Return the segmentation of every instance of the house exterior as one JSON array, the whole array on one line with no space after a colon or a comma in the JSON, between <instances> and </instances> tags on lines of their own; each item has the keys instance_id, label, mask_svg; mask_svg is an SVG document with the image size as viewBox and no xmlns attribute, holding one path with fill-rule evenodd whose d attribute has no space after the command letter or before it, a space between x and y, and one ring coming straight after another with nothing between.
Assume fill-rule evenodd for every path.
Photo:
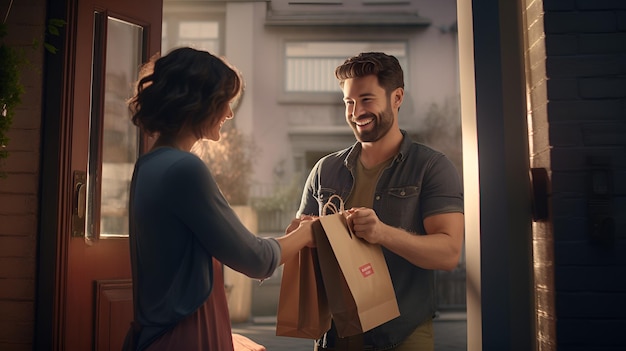
<instances>
[{"instance_id":1,"label":"house exterior","mask_svg":"<svg viewBox=\"0 0 626 351\"><path fill-rule=\"evenodd\" d=\"M272 195L276 188L296 182L300 185L318 157L350 145L354 142L353 133L346 126L341 92L334 75L334 68L355 53L368 50L386 51L397 55L405 69L406 95L401 111L400 126L416 136L425 131L424 121L434 107L452 109L451 120L459 126L458 105L459 100L455 1L364 1L358 0L336 1L192 1L164 0L162 52L166 52L175 46L190 45L223 55L242 72L246 85L244 96L233 121L254 145L254 175L251 192L253 197L266 197Z\"/></svg>"},{"instance_id":2,"label":"house exterior","mask_svg":"<svg viewBox=\"0 0 626 351\"><path fill-rule=\"evenodd\" d=\"M88 58L97 56L91 45L91 31L113 35L118 22L141 24L119 28L122 37L145 41L144 57L168 46L168 20L186 11L184 4L205 9L226 35L211 44L241 70L248 86L234 122L259 148L253 195L272 195L272 186L303 177L317 156L351 144L352 134L344 124L340 92L320 81L321 87L299 85L286 65L299 63L312 70L319 61L335 62L332 56L320 54L335 42L345 46L370 41L404 56L408 99L401 112L401 125L419 138L432 104L442 105L460 95L463 142L463 173L466 195L466 243L468 350L622 350L624 345L626 287L622 278L626 270L626 189L621 181L626 175L626 81L626 6L620 1L493 0L459 1L209 1L198 7L199 1L170 1L140 10L146 0L126 4L118 0L49 2L36 0L13 2L3 0L0 9L10 29L5 44L26 49L36 37L61 48L55 55L41 50L24 50L32 66L22 68L25 92L10 132L9 157L2 166L9 175L0 184L0 350L71 350L116 348L119 339L101 337L125 332L130 302L125 239L78 233L84 213L79 200L90 195L98 181L83 181L83 169L90 175L88 150L90 132L89 115L116 111L120 100L102 100L102 111L93 108L91 77L110 77ZM46 36L46 22L51 18L67 19L68 25L61 37ZM104 177L112 168L95 165L95 174ZM123 161L113 174L124 175Z\"/></svg>"}]
</instances>

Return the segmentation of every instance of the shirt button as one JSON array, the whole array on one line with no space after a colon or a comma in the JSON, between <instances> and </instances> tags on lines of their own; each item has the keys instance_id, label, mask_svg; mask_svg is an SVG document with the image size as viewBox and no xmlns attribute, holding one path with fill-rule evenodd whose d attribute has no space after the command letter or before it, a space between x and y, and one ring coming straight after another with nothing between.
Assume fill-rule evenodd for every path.
<instances>
[{"instance_id":1,"label":"shirt button","mask_svg":"<svg viewBox=\"0 0 626 351\"><path fill-rule=\"evenodd\" d=\"M402 191L401 194L403 196L406 194L405 191Z\"/></svg>"},{"instance_id":2,"label":"shirt button","mask_svg":"<svg viewBox=\"0 0 626 351\"><path fill-rule=\"evenodd\" d=\"M378 195L376 195L375 199L378 200L380 200L380 196Z\"/></svg>"}]
</instances>

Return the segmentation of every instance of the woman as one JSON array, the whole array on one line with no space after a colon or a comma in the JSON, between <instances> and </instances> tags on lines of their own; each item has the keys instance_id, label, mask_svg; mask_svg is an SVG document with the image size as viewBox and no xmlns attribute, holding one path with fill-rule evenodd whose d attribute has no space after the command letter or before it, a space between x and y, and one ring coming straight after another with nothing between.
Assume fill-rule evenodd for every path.
<instances>
[{"instance_id":1,"label":"woman","mask_svg":"<svg viewBox=\"0 0 626 351\"><path fill-rule=\"evenodd\" d=\"M277 239L258 238L245 228L226 201L205 164L189 150L200 139L220 140L220 126L234 116L231 106L241 94L243 82L238 73L224 61L206 52L188 48L179 48L147 65L138 82L136 95L129 101L133 123L157 138L151 149L137 160L131 185L130 204L130 244L133 275L135 346L137 350L233 350L233 344L247 344L246 349L259 350L265 349L242 336L232 335L222 274L222 263L250 277L261 279L269 277L278 266L305 246L313 244L310 221L290 225L296 229Z\"/></svg>"}]
</instances>

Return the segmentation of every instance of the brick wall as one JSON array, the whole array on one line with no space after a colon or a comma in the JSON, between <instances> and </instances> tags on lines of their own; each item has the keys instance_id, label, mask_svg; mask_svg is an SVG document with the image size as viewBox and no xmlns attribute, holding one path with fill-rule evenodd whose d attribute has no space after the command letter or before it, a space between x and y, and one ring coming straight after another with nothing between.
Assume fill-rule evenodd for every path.
<instances>
[{"instance_id":1,"label":"brick wall","mask_svg":"<svg viewBox=\"0 0 626 351\"><path fill-rule=\"evenodd\" d=\"M550 147L548 134L550 129L547 112L548 100L547 96L546 61L543 0L524 0L523 5L524 22L527 29L525 38L526 76L528 90L527 97L529 104L529 144L530 168L545 168L550 174ZM537 351L549 351L556 350L556 314L554 310L554 253L553 229L550 221L538 221L533 223L533 260L535 283L535 301L536 315Z\"/></svg>"},{"instance_id":2,"label":"brick wall","mask_svg":"<svg viewBox=\"0 0 626 351\"><path fill-rule=\"evenodd\" d=\"M626 325L626 195L626 122L626 2L619 0L573 0L569 1L543 0L545 40L545 74L547 81L534 80L536 91L545 91L547 98L545 108L538 97L537 116L542 115L537 127L546 129L537 133L548 134L552 177L552 209L554 237L554 287L545 284L545 290L554 289L555 301L554 311L547 308L543 311L546 319L556 314L556 340L559 350L622 350L626 348L626 340L623 335ZM615 221L614 239L590 236L593 219L602 217L603 212ZM591 170L596 167L602 170L598 179L607 179L609 196L592 196L590 190ZM538 230L536 242L544 239ZM543 120L545 114L550 130ZM529 23L529 33L535 33ZM539 8L533 7L533 11L541 12ZM534 57L532 48L529 57Z\"/></svg>"},{"instance_id":3,"label":"brick wall","mask_svg":"<svg viewBox=\"0 0 626 351\"><path fill-rule=\"evenodd\" d=\"M45 15L45 0L27 0L25 1L14 1L6 22L9 34L5 38L5 44L22 49L31 64L22 71L21 81L25 90L21 104L16 111L9 135L10 141L7 147L10 156L2 166L8 177L0 180L0 350L31 350L34 333L37 240L39 168L42 91L43 50L41 44L33 50L32 45L35 40L41 41L44 29ZM1 1L0 14L4 18L10 1Z\"/></svg>"}]
</instances>

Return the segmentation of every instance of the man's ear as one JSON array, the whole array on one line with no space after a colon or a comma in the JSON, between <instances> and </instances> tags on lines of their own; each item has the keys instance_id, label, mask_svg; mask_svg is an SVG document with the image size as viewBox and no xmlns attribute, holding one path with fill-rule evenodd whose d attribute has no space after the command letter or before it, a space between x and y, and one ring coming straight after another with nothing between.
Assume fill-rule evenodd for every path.
<instances>
[{"instance_id":1,"label":"man's ear","mask_svg":"<svg viewBox=\"0 0 626 351\"><path fill-rule=\"evenodd\" d=\"M393 108L399 109L403 101L404 92L404 88L399 87L394 90L391 95L392 103Z\"/></svg>"}]
</instances>

